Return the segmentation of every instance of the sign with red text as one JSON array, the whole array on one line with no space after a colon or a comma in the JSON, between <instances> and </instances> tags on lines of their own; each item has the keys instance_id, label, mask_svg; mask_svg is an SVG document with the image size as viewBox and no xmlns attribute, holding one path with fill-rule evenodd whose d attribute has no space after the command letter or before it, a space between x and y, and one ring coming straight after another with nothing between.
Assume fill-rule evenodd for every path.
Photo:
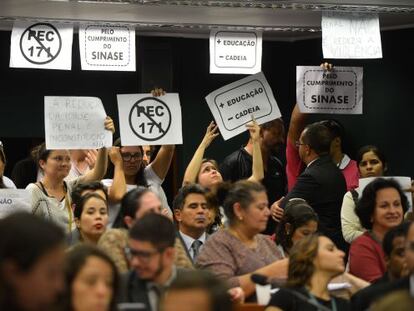
<instances>
[{"instance_id":1,"label":"sign with red text","mask_svg":"<svg viewBox=\"0 0 414 311\"><path fill-rule=\"evenodd\" d=\"M259 31L239 31L217 30L212 30L210 34L210 73L246 74L254 74L261 71L262 45L262 33Z\"/></svg>"},{"instance_id":2,"label":"sign with red text","mask_svg":"<svg viewBox=\"0 0 414 311\"><path fill-rule=\"evenodd\" d=\"M135 46L135 31L134 27L126 25L96 24L81 25L79 31L79 44L82 70L115 71L136 71Z\"/></svg>"},{"instance_id":3,"label":"sign with red text","mask_svg":"<svg viewBox=\"0 0 414 311\"><path fill-rule=\"evenodd\" d=\"M330 71L325 70L318 66L297 66L297 82L296 86L297 102L302 113L320 113L343 114L362 114L363 94L363 67L335 67Z\"/></svg>"},{"instance_id":4,"label":"sign with red text","mask_svg":"<svg viewBox=\"0 0 414 311\"><path fill-rule=\"evenodd\" d=\"M11 37L10 62L10 67L17 68L59 69L64 70L71 70L73 32L72 25L45 22L25 22L18 21L14 23Z\"/></svg>"},{"instance_id":5,"label":"sign with red text","mask_svg":"<svg viewBox=\"0 0 414 311\"><path fill-rule=\"evenodd\" d=\"M121 140L123 146L152 145L177 144L182 144L182 128L181 107L178 94L170 93L156 98L149 94L125 94L117 95Z\"/></svg>"},{"instance_id":6,"label":"sign with red text","mask_svg":"<svg viewBox=\"0 0 414 311\"><path fill-rule=\"evenodd\" d=\"M246 129L245 125L252 120L252 115L259 125L277 118L281 117L281 113L274 97L271 89L263 73L261 72L225 86L209 94L205 98L222 135L224 140L231 138L245 131Z\"/></svg>"}]
</instances>

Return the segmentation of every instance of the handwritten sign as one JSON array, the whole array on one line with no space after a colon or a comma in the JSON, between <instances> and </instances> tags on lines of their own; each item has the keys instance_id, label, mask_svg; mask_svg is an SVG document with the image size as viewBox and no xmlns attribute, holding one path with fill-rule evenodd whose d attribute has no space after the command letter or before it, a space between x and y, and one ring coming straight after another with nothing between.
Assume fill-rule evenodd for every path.
<instances>
[{"instance_id":1,"label":"handwritten sign","mask_svg":"<svg viewBox=\"0 0 414 311\"><path fill-rule=\"evenodd\" d=\"M368 14L344 12L323 12L322 19L322 45L324 58L343 59L355 58L356 59L367 59L382 58L381 38L380 34L379 19L377 14Z\"/></svg>"},{"instance_id":2,"label":"handwritten sign","mask_svg":"<svg viewBox=\"0 0 414 311\"><path fill-rule=\"evenodd\" d=\"M210 34L210 73L249 74L254 74L261 71L262 45L262 33L259 31L241 31L241 32L222 30L212 30Z\"/></svg>"},{"instance_id":3,"label":"handwritten sign","mask_svg":"<svg viewBox=\"0 0 414 311\"><path fill-rule=\"evenodd\" d=\"M94 24L80 25L79 34L79 44L82 70L120 71L135 71L136 67L135 58L135 30L132 26L124 25Z\"/></svg>"},{"instance_id":4,"label":"handwritten sign","mask_svg":"<svg viewBox=\"0 0 414 311\"><path fill-rule=\"evenodd\" d=\"M206 100L209 107L219 128L224 140L226 140L239 134L246 130L245 124L251 121L253 115L259 125L277 118L281 117L280 111L278 107L272 91L263 73L261 72L225 86L213 92L206 96Z\"/></svg>"},{"instance_id":5,"label":"handwritten sign","mask_svg":"<svg viewBox=\"0 0 414 311\"><path fill-rule=\"evenodd\" d=\"M170 93L160 97L154 97L149 94L125 94L117 95L120 126L120 130L122 145L126 146L176 144L182 144L182 127L181 108L178 94Z\"/></svg>"},{"instance_id":6,"label":"handwritten sign","mask_svg":"<svg viewBox=\"0 0 414 311\"><path fill-rule=\"evenodd\" d=\"M104 147L110 147L112 144L112 133L104 128L104 122L106 115L104 108L100 99L95 97L65 97L45 96L45 140L47 149L98 149Z\"/></svg>"},{"instance_id":7,"label":"handwritten sign","mask_svg":"<svg viewBox=\"0 0 414 311\"><path fill-rule=\"evenodd\" d=\"M13 213L18 212L32 212L31 203L31 199L30 192L24 189L0 189L0 218L3 218Z\"/></svg>"},{"instance_id":8,"label":"handwritten sign","mask_svg":"<svg viewBox=\"0 0 414 311\"><path fill-rule=\"evenodd\" d=\"M321 113L344 114L362 114L363 92L363 67L334 67L331 71L327 71L318 66L297 66L297 102L302 113Z\"/></svg>"},{"instance_id":9,"label":"handwritten sign","mask_svg":"<svg viewBox=\"0 0 414 311\"><path fill-rule=\"evenodd\" d=\"M402 189L403 190L410 189L411 187L411 178L409 177L395 176L383 176L380 178L389 179L393 179L398 182ZM363 191L367 185L378 177L369 177L365 178L359 179L359 192L361 196ZM412 198L411 192L404 192L404 193L408 200L410 208L408 209L412 210L413 203Z\"/></svg>"},{"instance_id":10,"label":"handwritten sign","mask_svg":"<svg viewBox=\"0 0 414 311\"><path fill-rule=\"evenodd\" d=\"M11 37L10 62L10 67L19 68L59 69L64 70L71 70L73 32L72 25L43 22L27 22L18 21L14 23Z\"/></svg>"}]
</instances>

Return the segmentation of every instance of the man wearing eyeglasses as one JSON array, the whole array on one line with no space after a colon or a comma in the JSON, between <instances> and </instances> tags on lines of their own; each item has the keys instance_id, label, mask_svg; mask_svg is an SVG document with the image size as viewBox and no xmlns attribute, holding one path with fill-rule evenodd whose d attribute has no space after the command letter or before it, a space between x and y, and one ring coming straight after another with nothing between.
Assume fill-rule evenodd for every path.
<instances>
[{"instance_id":1,"label":"man wearing eyeglasses","mask_svg":"<svg viewBox=\"0 0 414 311\"><path fill-rule=\"evenodd\" d=\"M121 286L120 298L120 302L129 303L140 303L146 305L146 310L157 311L160 300L172 282L182 270L178 269L174 266L175 250L174 246L175 240L175 229L174 225L167 217L157 214L148 214L136 222L130 230L129 235L128 246L126 250L127 256L130 262L131 271L124 275Z\"/></svg>"}]
</instances>

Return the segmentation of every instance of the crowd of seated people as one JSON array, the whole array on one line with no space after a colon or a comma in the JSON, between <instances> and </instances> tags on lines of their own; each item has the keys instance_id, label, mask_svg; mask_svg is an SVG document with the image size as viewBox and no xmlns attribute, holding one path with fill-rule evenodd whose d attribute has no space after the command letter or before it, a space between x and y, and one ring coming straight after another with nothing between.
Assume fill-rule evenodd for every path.
<instances>
[{"instance_id":1,"label":"crowd of seated people","mask_svg":"<svg viewBox=\"0 0 414 311\"><path fill-rule=\"evenodd\" d=\"M74 311L103 310L235 310L258 302L257 286L254 276L261 275L273 287L281 288L269 296L268 305L259 310L357 310L384 310L398 298L406 304L412 303L414 287L414 225L407 220L407 213L411 207L407 198L411 193L392 178L383 178L388 165L381 151L373 145L362 146L354 162L342 150L343 128L336 122L323 120L306 125L306 118L295 106L287 134L287 167L271 152L286 140L283 121L279 119L260 125L253 119L247 126L250 137L246 145L224 159L219 165L215 160L204 158L209 146L219 133L216 125L211 122L184 173L182 184L169 203L162 185L172 163L175 145L162 145L154 156L149 146L124 146L118 138L113 147L90 151L68 150L48 150L44 143L35 149L36 174L20 171L17 183L3 175L6 158L5 146L0 145L0 189L16 189L23 179L31 182L20 187L31 193L31 209L29 213L17 212L0 220L0 310L22 311L59 310ZM359 187L358 178L376 177L363 188ZM108 117L104 124L107 131L115 132L113 121ZM347 291L347 295L339 294L338 288Z\"/></svg>"}]
</instances>

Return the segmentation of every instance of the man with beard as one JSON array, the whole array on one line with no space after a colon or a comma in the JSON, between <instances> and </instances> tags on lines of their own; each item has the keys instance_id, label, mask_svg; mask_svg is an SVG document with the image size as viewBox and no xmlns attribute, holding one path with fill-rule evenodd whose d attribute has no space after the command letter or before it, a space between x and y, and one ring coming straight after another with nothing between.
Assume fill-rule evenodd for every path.
<instances>
[{"instance_id":1,"label":"man with beard","mask_svg":"<svg viewBox=\"0 0 414 311\"><path fill-rule=\"evenodd\" d=\"M127 251L127 256L130 262L131 271L124 275L122 281L119 301L122 303L136 303L146 310L155 311L159 309L159 302L165 291L181 271L174 266L175 251L174 246L176 235L174 225L167 217L157 214L151 213L136 221L136 222L130 230Z\"/></svg>"}]
</instances>

